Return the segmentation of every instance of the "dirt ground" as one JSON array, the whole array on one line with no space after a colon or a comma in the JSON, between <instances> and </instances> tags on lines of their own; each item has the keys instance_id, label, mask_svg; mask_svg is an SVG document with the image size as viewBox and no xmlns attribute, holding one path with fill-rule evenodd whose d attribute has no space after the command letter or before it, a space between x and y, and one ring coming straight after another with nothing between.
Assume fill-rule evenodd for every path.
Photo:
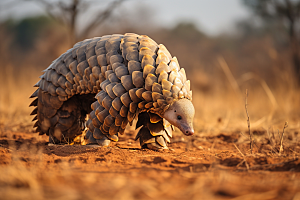
<instances>
[{"instance_id":1,"label":"dirt ground","mask_svg":"<svg viewBox=\"0 0 300 200\"><path fill-rule=\"evenodd\" d=\"M269 139L265 131L253 131L255 142L252 155L249 149L249 139L238 131L234 132L221 132L214 134L197 133L190 138L176 132L169 149L162 152L140 149L138 142L134 141L135 131L128 129L118 143L114 143L109 147L82 146L76 145L52 146L48 145L46 136L39 136L35 133L28 133L15 130L6 130L2 128L0 140L0 189L1 199L127 199L250 199L287 199L295 200L300 199L300 162L299 158L300 148L297 144L297 132L288 132L284 141L283 152L279 153L278 137L273 133Z\"/></svg>"}]
</instances>

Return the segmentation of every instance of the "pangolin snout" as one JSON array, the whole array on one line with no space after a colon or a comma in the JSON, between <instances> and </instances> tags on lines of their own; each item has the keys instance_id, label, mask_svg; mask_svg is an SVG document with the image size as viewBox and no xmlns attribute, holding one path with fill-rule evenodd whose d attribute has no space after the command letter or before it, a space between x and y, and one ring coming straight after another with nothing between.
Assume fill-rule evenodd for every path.
<instances>
[{"instance_id":1,"label":"pangolin snout","mask_svg":"<svg viewBox=\"0 0 300 200\"><path fill-rule=\"evenodd\" d=\"M193 135L194 133L194 129L190 126L180 125L182 126L178 125L180 126L178 127L184 135L189 136Z\"/></svg>"},{"instance_id":2,"label":"pangolin snout","mask_svg":"<svg viewBox=\"0 0 300 200\"><path fill-rule=\"evenodd\" d=\"M185 135L190 136L194 134L194 129L191 128L187 130L184 132Z\"/></svg>"}]
</instances>

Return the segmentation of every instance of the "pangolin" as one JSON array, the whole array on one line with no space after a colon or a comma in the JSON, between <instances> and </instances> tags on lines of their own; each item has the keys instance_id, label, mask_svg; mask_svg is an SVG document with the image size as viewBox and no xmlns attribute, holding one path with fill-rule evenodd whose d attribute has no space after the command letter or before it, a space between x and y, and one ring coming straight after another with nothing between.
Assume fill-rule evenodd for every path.
<instances>
[{"instance_id":1,"label":"pangolin","mask_svg":"<svg viewBox=\"0 0 300 200\"><path fill-rule=\"evenodd\" d=\"M118 133L123 134L127 124L132 125L133 120L137 117L136 129L140 128L136 137L140 142L141 148L160 149L166 149L172 135L173 126L177 127L186 135L193 135L193 119L195 111L192 101L192 93L189 80L187 80L185 70L179 66L177 58L172 56L164 45L159 45L148 36L131 33L123 35L117 34L89 39L76 43L73 47L59 57L46 69L38 82L34 85L37 89L29 98L35 98L30 105L35 107L31 114L35 116L33 121L37 120L34 126L40 135L45 134L49 135L49 143L70 143L85 130L85 144L97 144L101 146L108 146L111 141L118 141ZM85 119L88 114L88 120Z\"/></svg>"}]
</instances>

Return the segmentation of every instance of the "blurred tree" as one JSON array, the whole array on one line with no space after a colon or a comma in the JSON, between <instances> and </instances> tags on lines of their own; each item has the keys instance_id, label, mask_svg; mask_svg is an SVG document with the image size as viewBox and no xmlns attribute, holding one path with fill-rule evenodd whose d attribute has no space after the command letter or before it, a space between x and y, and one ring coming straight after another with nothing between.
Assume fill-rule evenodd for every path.
<instances>
[{"instance_id":1,"label":"blurred tree","mask_svg":"<svg viewBox=\"0 0 300 200\"><path fill-rule=\"evenodd\" d=\"M289 39L289 44L291 52L292 61L295 69L297 81L300 85L300 49L299 45L300 27L300 0L242 0L245 5L249 8L263 20L267 23L272 23L276 22L281 23L286 26Z\"/></svg>"},{"instance_id":2,"label":"blurred tree","mask_svg":"<svg viewBox=\"0 0 300 200\"><path fill-rule=\"evenodd\" d=\"M25 18L18 22L12 20L8 20L3 23L3 28L6 29L13 35L14 39L11 48L19 47L23 50L28 50L33 47L34 42L35 42L40 35L42 30L51 23L51 21L48 17L42 16L36 16L38 17L33 17Z\"/></svg>"},{"instance_id":3,"label":"blurred tree","mask_svg":"<svg viewBox=\"0 0 300 200\"><path fill-rule=\"evenodd\" d=\"M174 28L170 30L172 35L174 34L174 36L181 38L185 38L193 42L198 41L198 40L206 37L204 33L199 30L193 22L179 22Z\"/></svg>"},{"instance_id":4,"label":"blurred tree","mask_svg":"<svg viewBox=\"0 0 300 200\"><path fill-rule=\"evenodd\" d=\"M90 33L97 28L112 14L113 10L119 6L124 0L112 0L104 10L95 12L96 14L90 19L86 21L83 25L85 27L80 27L78 22L81 15L87 14L91 7L95 8L95 5L103 4L97 1L79 0L54 0L56 1L50 0L16 0L12 1L7 4L11 7L13 5L19 5L20 2L34 2L42 7L49 16L53 19L67 28L68 34L70 37L70 42L72 47L77 41L81 40L86 37ZM13 4L13 2L17 3L19 4Z\"/></svg>"}]
</instances>

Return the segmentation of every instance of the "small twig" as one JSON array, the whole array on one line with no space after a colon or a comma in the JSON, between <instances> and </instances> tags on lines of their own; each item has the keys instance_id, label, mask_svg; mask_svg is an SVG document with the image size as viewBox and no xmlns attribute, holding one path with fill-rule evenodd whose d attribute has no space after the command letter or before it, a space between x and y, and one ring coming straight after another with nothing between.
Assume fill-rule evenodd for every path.
<instances>
[{"instance_id":1,"label":"small twig","mask_svg":"<svg viewBox=\"0 0 300 200\"><path fill-rule=\"evenodd\" d=\"M55 143L54 139L51 134L49 134L49 138L50 136L52 140L55 145Z\"/></svg>"},{"instance_id":2,"label":"small twig","mask_svg":"<svg viewBox=\"0 0 300 200\"><path fill-rule=\"evenodd\" d=\"M275 137L274 128L273 126L272 129L272 136L274 140L274 146L275 146L277 142Z\"/></svg>"},{"instance_id":3,"label":"small twig","mask_svg":"<svg viewBox=\"0 0 300 200\"><path fill-rule=\"evenodd\" d=\"M63 133L62 135L64 139L66 143L67 142L69 146L69 143L66 139ZM61 142L61 141L60 140L60 142Z\"/></svg>"},{"instance_id":4,"label":"small twig","mask_svg":"<svg viewBox=\"0 0 300 200\"><path fill-rule=\"evenodd\" d=\"M250 140L250 145L251 155L253 152L253 140L252 135L250 129L250 118L248 113L247 104L248 106L247 101L248 95L248 91L246 88L245 106L245 108L247 116L247 121L249 134Z\"/></svg>"},{"instance_id":5,"label":"small twig","mask_svg":"<svg viewBox=\"0 0 300 200\"><path fill-rule=\"evenodd\" d=\"M233 144L235 147L244 158L244 155L235 144Z\"/></svg>"},{"instance_id":6,"label":"small twig","mask_svg":"<svg viewBox=\"0 0 300 200\"><path fill-rule=\"evenodd\" d=\"M269 139L269 141L272 146L273 142L273 140L272 142L270 132L268 127L267 132Z\"/></svg>"},{"instance_id":7,"label":"small twig","mask_svg":"<svg viewBox=\"0 0 300 200\"><path fill-rule=\"evenodd\" d=\"M240 150L235 144L233 144L235 147L239 152L242 156L244 161L242 162L246 162L245 163L247 170L249 170L249 166L246 160L244 155Z\"/></svg>"},{"instance_id":8,"label":"small twig","mask_svg":"<svg viewBox=\"0 0 300 200\"><path fill-rule=\"evenodd\" d=\"M280 146L279 155L283 150L283 139L285 128L289 127L288 126L288 122L285 122L285 123L281 137L280 142Z\"/></svg>"},{"instance_id":9,"label":"small twig","mask_svg":"<svg viewBox=\"0 0 300 200\"><path fill-rule=\"evenodd\" d=\"M249 138L245 135L244 134L244 133L240 132L240 134L244 137Z\"/></svg>"},{"instance_id":10,"label":"small twig","mask_svg":"<svg viewBox=\"0 0 300 200\"><path fill-rule=\"evenodd\" d=\"M275 97L273 93L265 81L266 80L264 80L256 74L251 72L248 72L244 74L237 80L237 83L245 82L249 80L253 79L260 83L261 87L263 88L271 103L274 109L276 109L278 106L278 104Z\"/></svg>"},{"instance_id":11,"label":"small twig","mask_svg":"<svg viewBox=\"0 0 300 200\"><path fill-rule=\"evenodd\" d=\"M213 152L216 140L214 140L212 145L210 149L211 152Z\"/></svg>"},{"instance_id":12,"label":"small twig","mask_svg":"<svg viewBox=\"0 0 300 200\"><path fill-rule=\"evenodd\" d=\"M299 153L295 151L290 148L289 149L289 150L298 155Z\"/></svg>"}]
</instances>

